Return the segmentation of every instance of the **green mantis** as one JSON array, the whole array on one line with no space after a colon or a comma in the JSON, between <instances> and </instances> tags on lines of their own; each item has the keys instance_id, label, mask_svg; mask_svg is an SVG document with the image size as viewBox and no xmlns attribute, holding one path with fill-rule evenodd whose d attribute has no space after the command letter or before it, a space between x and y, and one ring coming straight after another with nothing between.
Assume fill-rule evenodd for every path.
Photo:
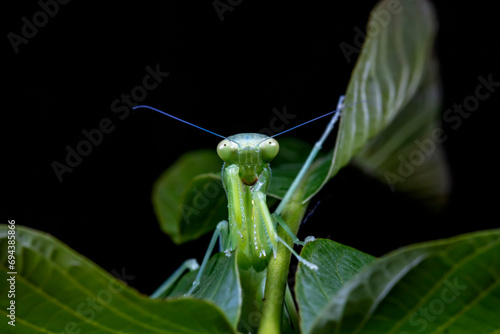
<instances>
[{"instance_id":1,"label":"green mantis","mask_svg":"<svg viewBox=\"0 0 500 334\"><path fill-rule=\"evenodd\" d=\"M276 252L278 242L275 225L266 204L266 194L271 178L271 170L268 163L278 154L279 146L277 141L264 135L252 133L233 135L220 142L216 151L224 162L222 178L228 201L230 247L236 247L239 266L243 269L254 268L258 273L267 267L270 255Z\"/></svg>"},{"instance_id":2,"label":"green mantis","mask_svg":"<svg viewBox=\"0 0 500 334\"><path fill-rule=\"evenodd\" d=\"M281 212L299 184L328 136L332 130L339 116L339 112L343 107L343 96L341 96L336 110L294 127L271 137L256 133L246 133L225 137L180 119L154 108L147 106L137 106L133 109L142 108L151 109L220 137L225 138L217 145L217 153L223 162L222 179L228 202L228 221L223 221L219 223L213 235L197 276L187 294L191 294L200 283L200 279L217 240L220 239L220 250L225 252L229 257L230 251L235 251L240 269L245 270L252 268L258 273L266 269L272 257L276 257L277 246L280 241L296 256L298 260L312 270L317 270L318 266L303 259L277 235L276 229L278 224L289 234L295 244L303 245L289 228L280 216ZM333 115L321 138L317 141L305 163L274 213L270 213L266 203L266 193L271 181L271 172L270 163L277 155L279 151L279 144L274 137L308 123L331 114ZM194 260L188 260L161 286L151 295L152 299L162 297L167 289L173 284L186 268L191 270L199 268ZM313 240L309 236L306 241Z\"/></svg>"}]
</instances>

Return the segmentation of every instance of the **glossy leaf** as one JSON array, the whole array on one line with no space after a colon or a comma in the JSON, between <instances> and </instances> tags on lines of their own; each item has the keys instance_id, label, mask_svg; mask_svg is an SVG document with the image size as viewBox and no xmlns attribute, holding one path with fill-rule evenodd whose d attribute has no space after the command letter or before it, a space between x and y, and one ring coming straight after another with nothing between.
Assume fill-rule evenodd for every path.
<instances>
[{"instance_id":1,"label":"glossy leaf","mask_svg":"<svg viewBox=\"0 0 500 334\"><path fill-rule=\"evenodd\" d=\"M241 313L242 297L242 292L236 259L234 252L227 256L222 252L216 254L210 259L204 272L201 277L200 284L192 293L197 298L209 301L218 306L225 314L230 323L236 328ZM167 297L177 297L182 296L190 290L197 274L198 270L190 272L182 277L169 293Z\"/></svg>"},{"instance_id":2,"label":"glossy leaf","mask_svg":"<svg viewBox=\"0 0 500 334\"><path fill-rule=\"evenodd\" d=\"M346 334L367 333L393 334L408 333L496 333L500 331L500 318L497 313L500 308L500 230L494 230L468 234L457 237L409 246L386 255L373 263L347 283L333 296L325 307L316 316L310 333Z\"/></svg>"},{"instance_id":3,"label":"glossy leaf","mask_svg":"<svg viewBox=\"0 0 500 334\"><path fill-rule=\"evenodd\" d=\"M152 196L155 212L163 231L169 235L175 243L181 243L195 239L208 232L212 231L221 220L227 219L227 198L220 177L223 162L218 156L215 150L200 150L187 153L179 158L171 167L167 169L155 183ZM311 148L309 144L294 138L280 138L280 152L277 158L271 162L272 174L271 184L268 193L268 202L271 206L274 202L273 198L281 198L289 187L300 168Z\"/></svg>"},{"instance_id":4,"label":"glossy leaf","mask_svg":"<svg viewBox=\"0 0 500 334\"><path fill-rule=\"evenodd\" d=\"M168 300L152 300L132 289L59 241L49 235L17 225L15 237L16 243L15 256L16 260L15 291L16 318L15 327L7 324L7 310L5 306L10 302L7 294L10 284L0 284L0 315L3 320L0 324L0 333L139 333L173 333L233 333L234 331L228 321L217 307L206 301L189 298L183 298ZM5 278L11 270L7 265L8 226L0 224L0 267L1 277ZM134 276L123 268L115 273L126 281L133 280Z\"/></svg>"},{"instance_id":5,"label":"glossy leaf","mask_svg":"<svg viewBox=\"0 0 500 334\"><path fill-rule=\"evenodd\" d=\"M153 191L153 203L155 211L163 231L169 235L175 243L182 243L199 237L207 232L212 231L221 220L227 219L227 202L220 177L222 162L214 150L200 150L187 153L177 160L170 168L166 170L156 182Z\"/></svg>"},{"instance_id":6,"label":"glossy leaf","mask_svg":"<svg viewBox=\"0 0 500 334\"><path fill-rule=\"evenodd\" d=\"M406 193L431 207L438 208L444 203L449 190L450 183L448 175L448 170L441 144L447 138L440 126L438 118L441 101L441 89L438 76L437 61L430 62L422 84L413 98L396 117L386 130L373 139L354 159L355 164L387 185L391 191Z\"/></svg>"},{"instance_id":7,"label":"glossy leaf","mask_svg":"<svg viewBox=\"0 0 500 334\"><path fill-rule=\"evenodd\" d=\"M314 320L316 316L326 305L342 286L361 270L374 261L375 257L352 248L326 239L319 239L305 245L300 255L312 263L319 265L318 270L314 271L300 264L296 276L296 280L295 293L300 313L300 325L302 333L309 333Z\"/></svg>"},{"instance_id":8,"label":"glossy leaf","mask_svg":"<svg viewBox=\"0 0 500 334\"><path fill-rule=\"evenodd\" d=\"M309 199L356 154L374 137L386 128L413 98L422 82L428 66L436 31L436 22L434 10L428 2L423 0L418 1L396 2L388 0L381 2L372 10L368 24L368 32L345 94L345 108L342 113L334 151L330 153L330 157L317 166L310 174L311 181L307 182L305 199Z\"/></svg>"}]
</instances>

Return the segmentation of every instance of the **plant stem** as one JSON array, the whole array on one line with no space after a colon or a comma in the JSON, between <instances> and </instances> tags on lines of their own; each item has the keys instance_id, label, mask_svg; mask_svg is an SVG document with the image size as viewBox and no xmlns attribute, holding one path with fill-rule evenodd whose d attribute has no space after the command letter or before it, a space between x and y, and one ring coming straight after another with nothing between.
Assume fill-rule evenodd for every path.
<instances>
[{"instance_id":1,"label":"plant stem","mask_svg":"<svg viewBox=\"0 0 500 334\"><path fill-rule=\"evenodd\" d=\"M290 261L291 253L283 244L278 243L277 259L271 259L267 271L267 277L262 311L263 313L261 322L258 333L261 334L271 334L280 333L280 328L282 316L284 300ZM275 212L282 217L292 232L296 236L307 205L302 203L303 195L303 188L305 177L322 145L333 129L338 119L340 110L343 106L344 96L340 96L336 110L320 139L316 142L313 148L298 174L277 208ZM282 227L278 225L278 236L288 244L293 247L292 240Z\"/></svg>"},{"instance_id":2,"label":"plant stem","mask_svg":"<svg viewBox=\"0 0 500 334\"><path fill-rule=\"evenodd\" d=\"M271 258L267 271L267 275L265 291L262 312L262 318L258 333L261 334L273 334L280 333L280 329L283 313L283 306L288 275L291 255L290 251L283 245L279 242L276 260ZM290 200L286 207L283 209L282 216L285 221L291 230L296 234L298 230L306 209L307 205L301 203L302 193L299 188ZM278 235L286 242L293 247L292 238L278 225Z\"/></svg>"}]
</instances>

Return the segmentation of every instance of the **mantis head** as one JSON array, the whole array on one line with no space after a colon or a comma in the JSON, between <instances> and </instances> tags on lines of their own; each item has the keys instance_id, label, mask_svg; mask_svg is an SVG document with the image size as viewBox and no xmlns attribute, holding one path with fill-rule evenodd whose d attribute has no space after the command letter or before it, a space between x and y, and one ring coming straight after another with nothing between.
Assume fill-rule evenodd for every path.
<instances>
[{"instance_id":1,"label":"mantis head","mask_svg":"<svg viewBox=\"0 0 500 334\"><path fill-rule=\"evenodd\" d=\"M247 185L254 185L258 180L259 176L268 165L271 160L275 158L279 151L279 144L275 139L262 134L252 133L245 133L228 137L220 142L217 148L217 152L220 158L226 163L239 165L240 169L240 177L243 183Z\"/></svg>"}]
</instances>

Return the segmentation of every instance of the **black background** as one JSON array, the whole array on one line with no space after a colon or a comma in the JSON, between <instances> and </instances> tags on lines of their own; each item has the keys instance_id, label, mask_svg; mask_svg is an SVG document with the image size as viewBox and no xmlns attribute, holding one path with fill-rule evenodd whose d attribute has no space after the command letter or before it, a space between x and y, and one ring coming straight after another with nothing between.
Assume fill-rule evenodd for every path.
<instances>
[{"instance_id":1,"label":"black background","mask_svg":"<svg viewBox=\"0 0 500 334\"><path fill-rule=\"evenodd\" d=\"M128 283L144 293L150 293L187 257L201 258L210 237L176 247L159 229L150 200L152 184L162 171L184 152L199 148L214 148L220 139L147 110L134 111L121 121L111 109L112 102L142 83L147 66L171 73L157 88L148 93L145 102L223 135L255 131L269 126L273 107L298 116L292 121L297 124L334 109L339 95L345 91L355 61L347 62L339 47L342 42L354 44L356 26L364 30L372 2L295 3L276 1L272 3L244 0L221 20L210 1L161 1L153 3L128 2L115 5L75 1L60 6L58 11L16 54L6 36L10 31L20 35L24 16L30 20L41 8L35 0L11 5L2 12L4 65L1 131L2 159L0 216L3 224L8 219L52 234L108 271L121 270L136 277ZM498 226L496 139L498 116L497 91L455 129L444 123L447 139L444 144L453 182L448 206L440 213L427 211L418 204L390 191L386 185L373 181L352 168L346 168L312 202L316 209L302 229L300 236L327 237L378 256L404 245ZM496 9L463 1L440 1L436 4L440 27L436 48L440 62L444 91L443 111L473 95L480 75L500 82ZM115 128L76 168L59 182L51 166L54 161L64 162L67 144L74 148L84 137L81 131L97 128L103 118L111 119ZM295 131L296 136L314 142L325 124L318 122Z\"/></svg>"}]
</instances>

